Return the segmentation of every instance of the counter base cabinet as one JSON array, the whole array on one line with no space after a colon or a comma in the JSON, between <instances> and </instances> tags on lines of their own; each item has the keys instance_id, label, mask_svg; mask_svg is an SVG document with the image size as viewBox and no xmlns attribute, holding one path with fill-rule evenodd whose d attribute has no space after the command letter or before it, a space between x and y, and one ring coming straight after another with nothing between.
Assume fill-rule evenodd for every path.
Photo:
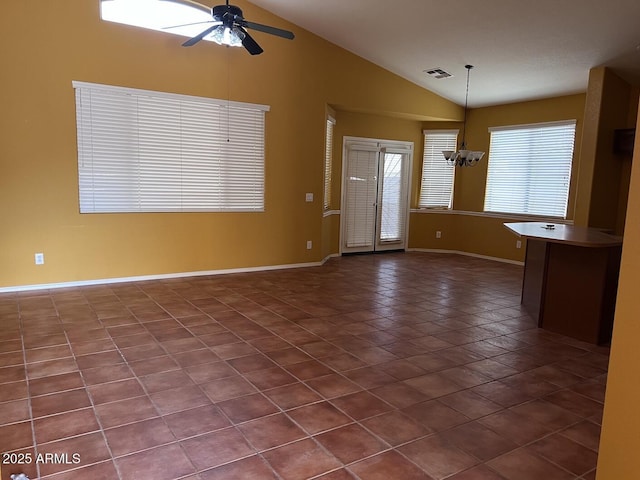
<instances>
[{"instance_id":1,"label":"counter base cabinet","mask_svg":"<svg viewBox=\"0 0 640 480\"><path fill-rule=\"evenodd\" d=\"M540 318L543 299L543 294L545 286L545 280L547 261L547 250L548 246L547 242L528 239L526 245L526 250L525 265L521 303L525 308L526 311L532 318L537 319L540 327Z\"/></svg>"},{"instance_id":2,"label":"counter base cabinet","mask_svg":"<svg viewBox=\"0 0 640 480\"><path fill-rule=\"evenodd\" d=\"M538 320L539 327L583 341L598 344L604 344L610 341L612 332L618 276L620 264L621 246L588 247L528 238L523 282L522 303L528 313Z\"/></svg>"}]
</instances>

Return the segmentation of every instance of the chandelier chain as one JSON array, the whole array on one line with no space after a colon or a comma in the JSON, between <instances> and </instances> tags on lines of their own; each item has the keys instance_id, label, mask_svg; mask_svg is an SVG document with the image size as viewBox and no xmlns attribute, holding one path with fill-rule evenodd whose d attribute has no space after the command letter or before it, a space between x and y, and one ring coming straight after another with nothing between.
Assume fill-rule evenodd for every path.
<instances>
[{"instance_id":1,"label":"chandelier chain","mask_svg":"<svg viewBox=\"0 0 640 480\"><path fill-rule=\"evenodd\" d=\"M470 70L475 67L468 64L464 66L467 70L467 75L465 97L462 133L462 141L460 150L455 151L451 150L447 150L442 152L448 164L452 166L457 166L461 167L466 166L475 166L484 155L484 151L475 151L467 150L466 143L466 128L468 104L468 99L470 79Z\"/></svg>"}]
</instances>

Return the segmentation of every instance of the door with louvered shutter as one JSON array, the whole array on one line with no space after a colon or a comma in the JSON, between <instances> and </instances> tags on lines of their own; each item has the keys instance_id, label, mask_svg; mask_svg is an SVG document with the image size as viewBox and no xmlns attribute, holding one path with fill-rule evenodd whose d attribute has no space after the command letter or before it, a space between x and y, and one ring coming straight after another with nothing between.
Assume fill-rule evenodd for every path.
<instances>
[{"instance_id":1,"label":"door with louvered shutter","mask_svg":"<svg viewBox=\"0 0 640 480\"><path fill-rule=\"evenodd\" d=\"M373 251L375 244L376 222L377 214L376 205L378 194L378 147L372 148L365 145L353 145L348 148L345 177L345 219L343 241L343 250L349 252Z\"/></svg>"},{"instance_id":2,"label":"door with louvered shutter","mask_svg":"<svg viewBox=\"0 0 640 480\"><path fill-rule=\"evenodd\" d=\"M406 232L408 204L408 170L409 156L406 151L390 149L383 149L380 154L379 165L378 198L377 204L378 208L377 236L376 250L385 250L404 249L406 245Z\"/></svg>"},{"instance_id":3,"label":"door with louvered shutter","mask_svg":"<svg viewBox=\"0 0 640 480\"><path fill-rule=\"evenodd\" d=\"M408 208L409 179L411 159L411 151L410 144L397 146L391 144L387 146L379 141L363 139L357 142L346 142L344 151L343 174L343 189L341 247L341 253L355 253L385 250L401 250L406 248Z\"/></svg>"}]
</instances>

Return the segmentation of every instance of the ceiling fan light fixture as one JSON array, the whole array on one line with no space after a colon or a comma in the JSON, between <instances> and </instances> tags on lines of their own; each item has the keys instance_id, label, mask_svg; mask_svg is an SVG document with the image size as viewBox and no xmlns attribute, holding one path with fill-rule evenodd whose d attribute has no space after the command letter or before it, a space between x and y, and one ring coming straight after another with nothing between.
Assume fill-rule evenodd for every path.
<instances>
[{"instance_id":1,"label":"ceiling fan light fixture","mask_svg":"<svg viewBox=\"0 0 640 480\"><path fill-rule=\"evenodd\" d=\"M210 9L210 20L196 23L206 23L213 24L204 30L199 34L191 38L182 44L185 47L190 47L204 39L213 41L221 45L230 46L242 46L252 55L262 54L263 50L260 46L246 30L251 29L283 38L288 39L294 39L294 33L279 28L248 21L244 18L242 10L239 7L229 4L229 0L224 4L215 6ZM196 4L195 0L172 0L175 1L185 2ZM203 4L201 7L206 8Z\"/></svg>"},{"instance_id":2,"label":"ceiling fan light fixture","mask_svg":"<svg viewBox=\"0 0 640 480\"><path fill-rule=\"evenodd\" d=\"M245 34L240 30L236 27L230 28L224 25L220 25L212 31L209 38L215 42L220 45L224 45L232 47L242 47Z\"/></svg>"}]
</instances>

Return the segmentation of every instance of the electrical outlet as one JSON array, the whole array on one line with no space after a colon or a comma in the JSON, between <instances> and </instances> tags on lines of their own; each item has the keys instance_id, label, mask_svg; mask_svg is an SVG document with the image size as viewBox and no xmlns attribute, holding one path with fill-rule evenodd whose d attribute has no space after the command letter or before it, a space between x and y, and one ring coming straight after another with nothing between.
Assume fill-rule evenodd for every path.
<instances>
[{"instance_id":1,"label":"electrical outlet","mask_svg":"<svg viewBox=\"0 0 640 480\"><path fill-rule=\"evenodd\" d=\"M312 241L310 240L309 239L306 243L306 247L309 251L310 250L312 249Z\"/></svg>"},{"instance_id":2,"label":"electrical outlet","mask_svg":"<svg viewBox=\"0 0 640 480\"><path fill-rule=\"evenodd\" d=\"M312 194L314 193L306 193L305 198L306 202L313 202L314 195Z\"/></svg>"},{"instance_id":3,"label":"electrical outlet","mask_svg":"<svg viewBox=\"0 0 640 480\"><path fill-rule=\"evenodd\" d=\"M516 248L519 249L522 247L522 242L519 240L517 240L516 243Z\"/></svg>"},{"instance_id":4,"label":"electrical outlet","mask_svg":"<svg viewBox=\"0 0 640 480\"><path fill-rule=\"evenodd\" d=\"M436 231L436 238L439 239L441 238L442 234L442 232L440 231Z\"/></svg>"},{"instance_id":5,"label":"electrical outlet","mask_svg":"<svg viewBox=\"0 0 640 480\"><path fill-rule=\"evenodd\" d=\"M44 254L42 253L35 253L34 258L36 266L37 265L43 265L44 263Z\"/></svg>"}]
</instances>

